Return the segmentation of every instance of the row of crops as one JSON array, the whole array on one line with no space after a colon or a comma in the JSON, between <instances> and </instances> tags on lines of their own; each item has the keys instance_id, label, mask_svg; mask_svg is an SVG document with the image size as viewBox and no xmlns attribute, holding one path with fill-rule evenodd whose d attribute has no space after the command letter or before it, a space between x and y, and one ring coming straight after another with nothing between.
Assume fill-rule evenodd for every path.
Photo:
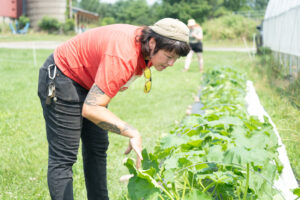
<instances>
[{"instance_id":1,"label":"row of crops","mask_svg":"<svg viewBox=\"0 0 300 200\"><path fill-rule=\"evenodd\" d=\"M278 147L277 138L267 118L262 122L256 117L247 114L247 106L245 102L246 88L246 76L229 67L217 67L205 73L201 87L200 98L205 115L193 114L185 117L179 126L175 128L170 134L160 139L153 153L143 150L143 156L142 169L136 170L133 159L127 159L125 165L133 176L128 182L128 198L134 200L157 200L161 199L184 200L215 199L225 200L238 199L244 200L249 199L284 199L278 189L273 186L274 180L279 176L283 167L278 158Z\"/></svg>"}]
</instances>

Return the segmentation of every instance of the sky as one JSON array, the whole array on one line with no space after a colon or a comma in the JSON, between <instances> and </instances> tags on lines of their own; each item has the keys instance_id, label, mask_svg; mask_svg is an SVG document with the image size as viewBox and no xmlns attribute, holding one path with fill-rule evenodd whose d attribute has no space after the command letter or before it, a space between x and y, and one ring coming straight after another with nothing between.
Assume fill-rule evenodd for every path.
<instances>
[{"instance_id":1,"label":"sky","mask_svg":"<svg viewBox=\"0 0 300 200\"><path fill-rule=\"evenodd\" d=\"M114 3L119 0L101 0L101 2ZM147 0L148 4L151 5L158 1L159 0Z\"/></svg>"}]
</instances>

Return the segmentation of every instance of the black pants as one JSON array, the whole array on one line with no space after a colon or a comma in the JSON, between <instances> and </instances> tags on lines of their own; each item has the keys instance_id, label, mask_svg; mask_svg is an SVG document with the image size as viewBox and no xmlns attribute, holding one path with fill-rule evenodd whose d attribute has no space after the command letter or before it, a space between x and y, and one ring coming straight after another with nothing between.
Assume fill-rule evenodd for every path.
<instances>
[{"instance_id":1,"label":"black pants","mask_svg":"<svg viewBox=\"0 0 300 200\"><path fill-rule=\"evenodd\" d=\"M48 168L48 185L50 193L52 199L59 200L73 199L73 190L72 165L76 162L78 150L81 137L82 141L82 151L85 179L88 197L91 200L104 200L108 199L106 175L106 152L109 145L107 131L100 128L90 121L82 117L81 113L84 100L88 91L66 76L57 68L56 75L54 79L57 100L55 102L52 98L51 104L47 105L46 100L48 93L48 85L50 81L48 74L48 66L55 63L52 54L40 69L39 76L38 93L41 103L46 124L47 139L49 147ZM53 75L53 69L50 74Z\"/></svg>"},{"instance_id":2,"label":"black pants","mask_svg":"<svg viewBox=\"0 0 300 200\"><path fill-rule=\"evenodd\" d=\"M203 45L201 41L197 43L189 43L190 46L193 51L197 53L202 53L203 51Z\"/></svg>"}]
</instances>

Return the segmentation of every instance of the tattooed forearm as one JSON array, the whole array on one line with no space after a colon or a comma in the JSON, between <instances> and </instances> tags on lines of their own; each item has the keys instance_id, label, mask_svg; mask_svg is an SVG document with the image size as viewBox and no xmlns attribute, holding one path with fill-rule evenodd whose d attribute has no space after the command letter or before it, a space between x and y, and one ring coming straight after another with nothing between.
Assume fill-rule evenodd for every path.
<instances>
[{"instance_id":1,"label":"tattooed forearm","mask_svg":"<svg viewBox=\"0 0 300 200\"><path fill-rule=\"evenodd\" d=\"M123 133L129 130L137 130L128 124L125 124L123 129L118 128L116 125L106 122L99 122L97 125L101 128L105 130L119 134Z\"/></svg>"},{"instance_id":2,"label":"tattooed forearm","mask_svg":"<svg viewBox=\"0 0 300 200\"><path fill-rule=\"evenodd\" d=\"M128 124L125 124L123 129L120 131L123 132L130 130L136 130L136 129Z\"/></svg>"},{"instance_id":3,"label":"tattooed forearm","mask_svg":"<svg viewBox=\"0 0 300 200\"><path fill-rule=\"evenodd\" d=\"M97 96L98 98L100 94L101 95L106 94L95 84L94 83L90 90L86 98L84 103L88 105L96 106L97 104Z\"/></svg>"},{"instance_id":4,"label":"tattooed forearm","mask_svg":"<svg viewBox=\"0 0 300 200\"><path fill-rule=\"evenodd\" d=\"M119 134L121 134L121 130L115 125L107 122L102 122L104 121L100 122L96 125L99 126L101 128L105 130Z\"/></svg>"}]
</instances>

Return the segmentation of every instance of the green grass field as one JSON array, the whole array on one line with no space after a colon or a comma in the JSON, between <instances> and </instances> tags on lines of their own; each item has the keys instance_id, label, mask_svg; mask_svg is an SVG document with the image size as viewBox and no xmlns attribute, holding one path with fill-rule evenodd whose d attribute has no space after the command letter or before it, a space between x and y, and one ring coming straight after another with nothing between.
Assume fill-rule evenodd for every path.
<instances>
[{"instance_id":1,"label":"green grass field","mask_svg":"<svg viewBox=\"0 0 300 200\"><path fill-rule=\"evenodd\" d=\"M17 42L44 41L60 41L62 42L67 40L73 35L66 35L60 34L62 35L55 34L39 33L41 32L37 33L31 32L33 33L23 35L21 34L2 33L0 36L0 42ZM240 38L238 38L234 40L222 40L218 41L214 40L205 40L205 37L204 40L204 48L217 47L221 47L242 48L246 47L244 41ZM252 41L247 41L247 45L250 49L253 46Z\"/></svg>"},{"instance_id":2,"label":"green grass field","mask_svg":"<svg viewBox=\"0 0 300 200\"><path fill-rule=\"evenodd\" d=\"M1 33L0 38L0 42L11 42L28 41L65 41L71 37L70 35L62 35L42 33L41 32L37 33L32 32L29 34L24 34L26 35L21 34L3 33Z\"/></svg>"},{"instance_id":3,"label":"green grass field","mask_svg":"<svg viewBox=\"0 0 300 200\"><path fill-rule=\"evenodd\" d=\"M34 66L32 50L0 49L0 160L0 199L6 200L15 199L49 199L46 176L47 172L47 145L44 122L41 108L37 93L38 68L52 51L48 50L37 50L37 65ZM200 85L201 76L195 59L189 72L181 72L185 60L180 58L174 66L163 72L157 72L153 69L153 84L152 91L147 95L143 93L144 79L140 78L126 91L117 95L112 101L108 108L115 114L139 130L143 138L143 145L148 151L152 151L155 144L161 136L168 133L184 117L186 109L193 101ZM217 65L231 65L247 72L250 78L254 81L263 104L275 123L286 145L293 167L299 178L300 174L300 153L295 146L300 143L300 118L299 111L294 108L283 98L278 96L268 86L264 85L264 79L254 70L255 64L251 61L246 53L214 52L204 52L205 69ZM108 184L110 200L122 199L122 194L126 193L126 185L119 182L120 176L128 173L127 169L122 165L122 161L125 157L124 152L128 144L128 139L110 132L110 146L108 152ZM81 153L79 153L77 163L73 166L74 178L74 193L75 199L86 199L86 195L82 165ZM134 152L129 155L135 157Z\"/></svg>"}]
</instances>

